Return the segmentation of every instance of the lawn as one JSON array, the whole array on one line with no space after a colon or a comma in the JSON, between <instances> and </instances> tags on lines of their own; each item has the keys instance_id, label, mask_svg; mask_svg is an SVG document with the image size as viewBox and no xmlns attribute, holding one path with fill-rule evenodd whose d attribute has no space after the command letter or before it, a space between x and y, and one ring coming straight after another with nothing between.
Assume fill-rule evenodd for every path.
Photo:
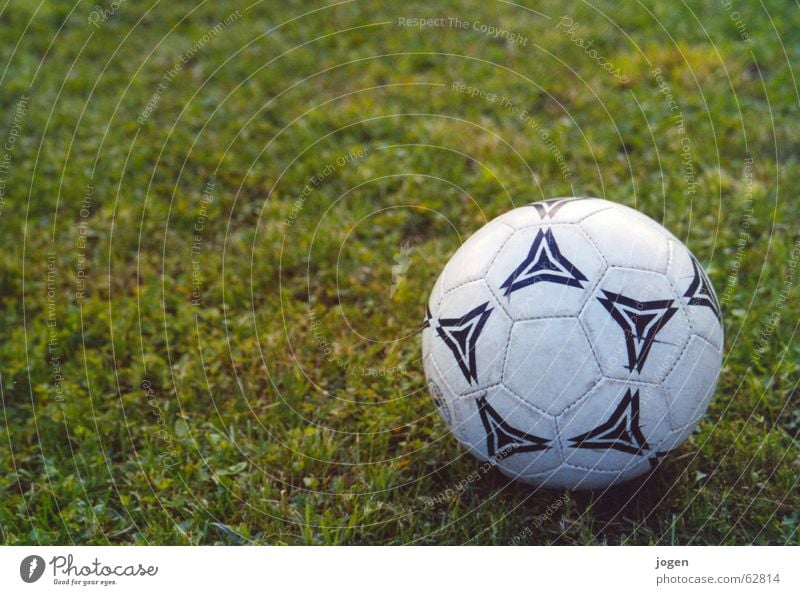
<instances>
[{"instance_id":1,"label":"lawn","mask_svg":"<svg viewBox=\"0 0 800 595\"><path fill-rule=\"evenodd\" d=\"M799 96L794 66L800 58L800 9L782 0L675 3L450 1L238 2L10 2L0 3L0 397L0 541L9 544L798 544L800 455L800 289ZM454 250L486 221L519 204L564 195L598 196L634 207L659 221L685 242L706 267L722 302L726 341L721 382L706 418L688 442L648 477L602 493L534 490L486 470L461 448L436 413L423 378L418 329L433 282Z\"/></svg>"}]
</instances>

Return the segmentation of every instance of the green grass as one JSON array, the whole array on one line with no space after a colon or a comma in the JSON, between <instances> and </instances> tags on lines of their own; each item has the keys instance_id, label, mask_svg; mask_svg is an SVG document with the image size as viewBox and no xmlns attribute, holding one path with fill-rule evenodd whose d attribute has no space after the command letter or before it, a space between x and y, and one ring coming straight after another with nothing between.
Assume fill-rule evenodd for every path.
<instances>
[{"instance_id":1,"label":"green grass","mask_svg":"<svg viewBox=\"0 0 800 595\"><path fill-rule=\"evenodd\" d=\"M791 252L798 247L800 126L794 65L800 57L800 11L783 0L735 4L752 43L743 41L731 14L719 3L589 4L535 3L540 15L508 2L353 2L327 6L317 2L203 3L127 1L104 21L88 22L96 4L10 2L0 7L0 141L16 138L3 178L0 224L0 388L0 537L5 544L199 544L222 543L353 544L693 544L798 543L800 454L798 280ZM515 204L568 194L600 196L639 208L682 238L706 266L723 300L727 350L718 393L697 433L652 475L604 494L535 491L486 472L448 434L425 390L418 339L410 334L424 316L424 301L440 269L466 236ZM398 17L456 17L514 31L526 44L449 26L421 30L398 26ZM686 125L683 135L653 74L659 67ZM531 112L559 150L510 112L509 104ZM573 40L581 37L627 78L613 77ZM453 90L454 80L507 99L494 102ZM400 258L410 266L392 295L392 268ZM684 177L682 138L688 138L694 180ZM564 9L578 26L571 34L556 28ZM193 54L173 76L167 74L187 51ZM364 153L339 167L337 157ZM231 25L214 28L237 9ZM15 116L25 95L27 114Z\"/></svg>"}]
</instances>

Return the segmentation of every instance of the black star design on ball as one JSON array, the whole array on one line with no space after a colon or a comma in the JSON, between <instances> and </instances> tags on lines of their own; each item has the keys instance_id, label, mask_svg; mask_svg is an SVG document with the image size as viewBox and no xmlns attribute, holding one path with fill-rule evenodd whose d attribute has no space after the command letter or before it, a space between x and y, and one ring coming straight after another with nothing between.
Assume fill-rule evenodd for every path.
<instances>
[{"instance_id":1,"label":"black star design on ball","mask_svg":"<svg viewBox=\"0 0 800 595\"><path fill-rule=\"evenodd\" d=\"M541 220L552 219L556 214L565 204L576 199L551 199L549 200L541 201L531 204L536 210Z\"/></svg>"},{"instance_id":2,"label":"black star design on ball","mask_svg":"<svg viewBox=\"0 0 800 595\"><path fill-rule=\"evenodd\" d=\"M561 252L555 240L552 230L539 230L534 239L528 254L521 264L514 270L501 286L506 297L518 290L539 282L548 282L581 288L587 279Z\"/></svg>"},{"instance_id":3,"label":"black star design on ball","mask_svg":"<svg viewBox=\"0 0 800 595\"><path fill-rule=\"evenodd\" d=\"M674 300L658 300L641 302L623 295L603 290L604 298L597 298L622 329L625 337L628 360L627 370L641 372L658 333L672 317L677 310L673 305Z\"/></svg>"},{"instance_id":4,"label":"black star design on ball","mask_svg":"<svg viewBox=\"0 0 800 595\"><path fill-rule=\"evenodd\" d=\"M691 256L692 265L694 274L693 279L684 295L688 300L688 305L709 307L717 318L721 322L721 314L720 307L709 280L705 272L694 256Z\"/></svg>"},{"instance_id":5,"label":"black star design on ball","mask_svg":"<svg viewBox=\"0 0 800 595\"><path fill-rule=\"evenodd\" d=\"M628 389L616 409L606 421L589 431L569 439L573 448L590 449L611 449L641 456L649 447L642 433L639 423L640 406L639 391L632 392Z\"/></svg>"},{"instance_id":6,"label":"black star design on ball","mask_svg":"<svg viewBox=\"0 0 800 595\"><path fill-rule=\"evenodd\" d=\"M451 350L460 369L469 383L478 382L475 350L477 341L492 311L489 307L489 302L485 302L458 318L440 318L436 327L436 331L439 336Z\"/></svg>"},{"instance_id":7,"label":"black star design on ball","mask_svg":"<svg viewBox=\"0 0 800 595\"><path fill-rule=\"evenodd\" d=\"M503 459L520 452L530 452L546 450L550 447L548 445L551 440L527 433L515 428L506 422L502 417L488 402L484 392L477 400L478 409L481 420L486 431L486 441L488 456Z\"/></svg>"}]
</instances>

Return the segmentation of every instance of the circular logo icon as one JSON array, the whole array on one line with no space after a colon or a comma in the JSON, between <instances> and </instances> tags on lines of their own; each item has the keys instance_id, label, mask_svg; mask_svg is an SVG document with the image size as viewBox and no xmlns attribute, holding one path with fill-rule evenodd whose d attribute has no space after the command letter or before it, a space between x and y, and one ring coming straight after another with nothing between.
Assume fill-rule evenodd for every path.
<instances>
[{"instance_id":1,"label":"circular logo icon","mask_svg":"<svg viewBox=\"0 0 800 595\"><path fill-rule=\"evenodd\" d=\"M20 575L23 581L27 583L33 583L40 579L44 572L45 568L45 562L43 558L37 555L30 555L23 559L20 565Z\"/></svg>"}]
</instances>

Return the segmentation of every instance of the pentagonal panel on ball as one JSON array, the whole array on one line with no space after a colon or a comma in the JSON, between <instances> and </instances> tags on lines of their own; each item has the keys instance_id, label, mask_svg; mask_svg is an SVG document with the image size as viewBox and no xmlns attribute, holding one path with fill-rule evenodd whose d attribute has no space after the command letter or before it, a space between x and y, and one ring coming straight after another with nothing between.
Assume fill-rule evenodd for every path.
<instances>
[{"instance_id":1,"label":"pentagonal panel on ball","mask_svg":"<svg viewBox=\"0 0 800 595\"><path fill-rule=\"evenodd\" d=\"M535 208L530 205L524 205L506 212L491 221L500 223L514 230L533 225L538 224L541 220Z\"/></svg>"},{"instance_id":2,"label":"pentagonal panel on ball","mask_svg":"<svg viewBox=\"0 0 800 595\"><path fill-rule=\"evenodd\" d=\"M587 237L577 226L569 223L549 226L539 226L519 230L506 242L492 264L487 275L487 281L504 307L515 320L549 316L570 316L578 313L604 269L603 260Z\"/></svg>"},{"instance_id":3,"label":"pentagonal panel on ball","mask_svg":"<svg viewBox=\"0 0 800 595\"><path fill-rule=\"evenodd\" d=\"M581 398L602 376L590 345L580 324L576 318L545 318L514 323L503 370L503 384L532 406L551 415L557 415Z\"/></svg>"},{"instance_id":4,"label":"pentagonal panel on ball","mask_svg":"<svg viewBox=\"0 0 800 595\"><path fill-rule=\"evenodd\" d=\"M522 478L522 480L543 487L555 489L588 490L595 490L606 489L612 486L626 482L646 472L650 467L646 460L631 466L621 471L617 470L610 471L599 469L578 467L566 463L550 473L546 473L534 478Z\"/></svg>"},{"instance_id":5,"label":"pentagonal panel on ball","mask_svg":"<svg viewBox=\"0 0 800 595\"><path fill-rule=\"evenodd\" d=\"M667 396L673 428L679 428L699 420L705 412L714 393L721 365L721 353L705 339L693 335L680 358L670 372L663 384Z\"/></svg>"},{"instance_id":6,"label":"pentagonal panel on ball","mask_svg":"<svg viewBox=\"0 0 800 595\"><path fill-rule=\"evenodd\" d=\"M442 274L443 278L443 287L445 292L451 289L468 282L483 279L490 265L503 245L513 232L508 226L492 221L480 228L461 245L447 264Z\"/></svg>"},{"instance_id":7,"label":"pentagonal panel on ball","mask_svg":"<svg viewBox=\"0 0 800 595\"><path fill-rule=\"evenodd\" d=\"M662 442L670 430L670 421L665 397L659 386L604 379L582 400L556 419L566 464L588 469L623 471L638 464L653 455L653 448Z\"/></svg>"},{"instance_id":8,"label":"pentagonal panel on ball","mask_svg":"<svg viewBox=\"0 0 800 595\"><path fill-rule=\"evenodd\" d=\"M620 206L603 210L589 216L580 223L581 227L596 244L610 266L620 266L653 270L660 272L665 272L668 260L668 236L657 223L651 220L644 221L645 216L629 209L625 209Z\"/></svg>"},{"instance_id":9,"label":"pentagonal panel on ball","mask_svg":"<svg viewBox=\"0 0 800 595\"><path fill-rule=\"evenodd\" d=\"M458 422L454 434L482 460L491 460L505 473L513 477L517 475L542 472L557 467L562 461L558 446L555 423L552 417L530 408L502 386L496 386L457 399L455 406Z\"/></svg>"},{"instance_id":10,"label":"pentagonal panel on ball","mask_svg":"<svg viewBox=\"0 0 800 595\"><path fill-rule=\"evenodd\" d=\"M430 353L444 380L455 394L462 394L484 388L500 382L505 351L512 322L495 301L485 282L477 281L459 287L446 293L437 311L427 323L430 334Z\"/></svg>"},{"instance_id":11,"label":"pentagonal panel on ball","mask_svg":"<svg viewBox=\"0 0 800 595\"><path fill-rule=\"evenodd\" d=\"M661 382L673 365L688 339L690 332L689 322L673 288L662 274L646 271L611 267L599 283L580 316L581 321L594 348L600 366L605 376L627 380L650 382Z\"/></svg>"}]
</instances>

